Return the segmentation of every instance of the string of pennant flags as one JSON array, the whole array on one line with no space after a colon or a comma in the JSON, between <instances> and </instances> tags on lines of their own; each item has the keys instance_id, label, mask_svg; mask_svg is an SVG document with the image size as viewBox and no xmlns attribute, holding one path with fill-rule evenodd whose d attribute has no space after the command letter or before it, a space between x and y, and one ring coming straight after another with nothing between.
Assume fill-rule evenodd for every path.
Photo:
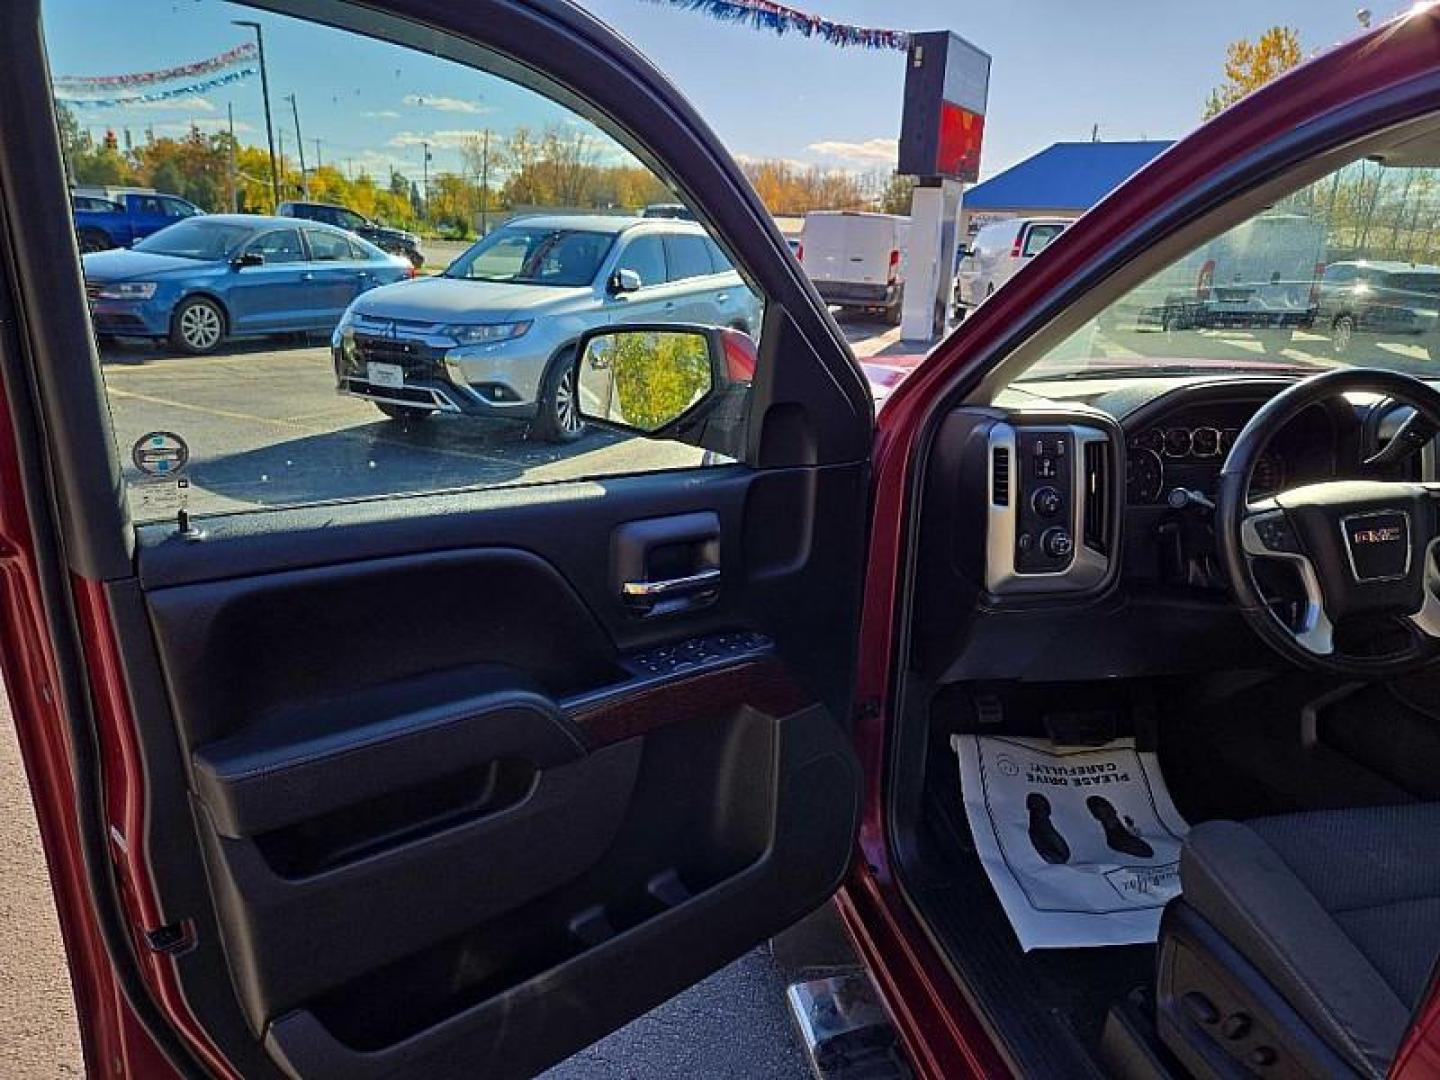
<instances>
[{"instance_id":1,"label":"string of pennant flags","mask_svg":"<svg viewBox=\"0 0 1440 1080\"><path fill-rule=\"evenodd\" d=\"M59 76L53 81L56 87L73 93L100 92L155 85L213 73L254 60L257 53L256 42L247 42L214 56L177 66L152 71L113 75L87 76Z\"/></svg>"},{"instance_id":2,"label":"string of pennant flags","mask_svg":"<svg viewBox=\"0 0 1440 1080\"><path fill-rule=\"evenodd\" d=\"M909 33L899 30L858 26L834 21L769 0L647 0L652 3L698 11L720 21L747 23L757 29L768 30L778 34L795 33L805 37L817 37L836 46L905 51L909 48Z\"/></svg>"},{"instance_id":3,"label":"string of pennant flags","mask_svg":"<svg viewBox=\"0 0 1440 1080\"><path fill-rule=\"evenodd\" d=\"M83 108L122 107L152 104L194 94L198 94L252 77L258 73L258 68L246 67L241 69L194 83L144 93L105 97L75 96L57 88L56 98L69 106Z\"/></svg>"}]
</instances>

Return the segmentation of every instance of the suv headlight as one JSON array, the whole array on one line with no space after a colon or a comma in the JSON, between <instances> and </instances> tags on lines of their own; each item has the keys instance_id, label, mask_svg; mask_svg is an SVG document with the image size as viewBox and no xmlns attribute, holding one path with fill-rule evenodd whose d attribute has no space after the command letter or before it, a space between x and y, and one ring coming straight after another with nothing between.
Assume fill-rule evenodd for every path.
<instances>
[{"instance_id":1,"label":"suv headlight","mask_svg":"<svg viewBox=\"0 0 1440 1080\"><path fill-rule=\"evenodd\" d=\"M465 345L495 343L519 338L527 332L532 325L531 321L495 324L456 324L445 326L441 331L444 335L452 338L460 345Z\"/></svg>"},{"instance_id":2,"label":"suv headlight","mask_svg":"<svg viewBox=\"0 0 1440 1080\"><path fill-rule=\"evenodd\" d=\"M98 298L118 300L148 300L153 297L157 289L157 282L119 282L102 286L96 294Z\"/></svg>"}]
</instances>

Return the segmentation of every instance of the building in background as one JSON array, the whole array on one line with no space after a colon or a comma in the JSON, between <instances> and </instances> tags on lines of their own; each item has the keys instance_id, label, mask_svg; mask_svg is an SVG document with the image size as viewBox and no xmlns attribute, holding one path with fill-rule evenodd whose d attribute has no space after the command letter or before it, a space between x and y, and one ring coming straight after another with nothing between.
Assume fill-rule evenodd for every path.
<instances>
[{"instance_id":1,"label":"building in background","mask_svg":"<svg viewBox=\"0 0 1440 1080\"><path fill-rule=\"evenodd\" d=\"M961 235L973 238L981 227L996 221L1014 217L1079 217L1116 186L1173 144L1169 141L1059 142L966 191L961 202Z\"/></svg>"}]
</instances>

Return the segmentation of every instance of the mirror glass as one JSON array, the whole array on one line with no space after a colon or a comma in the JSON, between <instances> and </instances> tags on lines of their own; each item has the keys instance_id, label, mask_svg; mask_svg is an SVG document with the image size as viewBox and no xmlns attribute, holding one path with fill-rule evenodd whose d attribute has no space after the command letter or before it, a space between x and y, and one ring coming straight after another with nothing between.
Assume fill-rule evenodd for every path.
<instances>
[{"instance_id":1,"label":"mirror glass","mask_svg":"<svg viewBox=\"0 0 1440 1080\"><path fill-rule=\"evenodd\" d=\"M579 360L578 387L580 412L584 417L644 433L655 432L677 419L712 391L711 335L700 329L617 328L605 330L588 339Z\"/></svg>"}]
</instances>

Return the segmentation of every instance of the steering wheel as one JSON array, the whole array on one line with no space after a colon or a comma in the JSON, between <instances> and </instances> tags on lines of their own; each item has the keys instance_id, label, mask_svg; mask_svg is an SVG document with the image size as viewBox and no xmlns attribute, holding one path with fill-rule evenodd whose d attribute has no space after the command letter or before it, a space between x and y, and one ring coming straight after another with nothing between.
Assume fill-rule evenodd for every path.
<instances>
[{"instance_id":1,"label":"steering wheel","mask_svg":"<svg viewBox=\"0 0 1440 1080\"><path fill-rule=\"evenodd\" d=\"M1338 480L1297 487L1251 504L1248 497L1254 470L1270 440L1293 418L1316 403L1349 392L1377 393L1415 409L1386 447L1368 463L1398 460L1429 442L1440 429L1440 393L1412 376L1376 369L1343 369L1311 376L1283 391L1261 408L1238 435L1220 474L1215 517L1219 560L1246 622L1277 652L1302 665L1363 679L1415 671L1440 657L1440 575L1432 558L1440 536L1440 485L1406 481ZM1305 593L1303 609L1290 621L1268 604L1256 579L1257 565L1269 560L1287 563L1297 571ZM1401 628L1404 643L1387 651L1343 650L1337 645L1337 629L1348 620L1367 620L1365 626L1392 625ZM1366 636L1353 642L1363 646L1378 639Z\"/></svg>"}]
</instances>

